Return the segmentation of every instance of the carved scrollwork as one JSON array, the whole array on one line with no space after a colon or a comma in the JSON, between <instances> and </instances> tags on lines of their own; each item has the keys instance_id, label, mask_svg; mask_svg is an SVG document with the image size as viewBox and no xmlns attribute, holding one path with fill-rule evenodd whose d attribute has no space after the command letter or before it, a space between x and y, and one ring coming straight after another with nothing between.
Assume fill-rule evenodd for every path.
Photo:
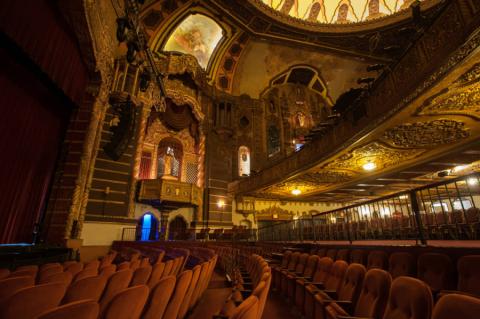
<instances>
[{"instance_id":1,"label":"carved scrollwork","mask_svg":"<svg viewBox=\"0 0 480 319\"><path fill-rule=\"evenodd\" d=\"M477 63L472 67L465 73L458 78L454 83L454 84L463 86L471 84L480 80L480 63Z\"/></svg>"},{"instance_id":2,"label":"carved scrollwork","mask_svg":"<svg viewBox=\"0 0 480 319\"><path fill-rule=\"evenodd\" d=\"M480 120L480 86L474 85L460 91L460 90L440 95L426 102L418 111L418 115L455 115L455 114L468 116Z\"/></svg>"},{"instance_id":3,"label":"carved scrollwork","mask_svg":"<svg viewBox=\"0 0 480 319\"><path fill-rule=\"evenodd\" d=\"M366 145L357 148L337 158L331 162L326 164L323 168L328 169L358 172L364 171L363 170L362 166L368 162L373 162L377 165L377 169L381 169L390 167L412 159L423 153L425 149L397 149L386 145L378 141L374 141Z\"/></svg>"},{"instance_id":4,"label":"carved scrollwork","mask_svg":"<svg viewBox=\"0 0 480 319\"><path fill-rule=\"evenodd\" d=\"M429 121L402 124L388 130L384 134L384 138L391 144L397 147L414 148L426 148L446 144L453 143L466 138L470 135L469 131L465 127L465 123L458 121L443 119Z\"/></svg>"}]
</instances>

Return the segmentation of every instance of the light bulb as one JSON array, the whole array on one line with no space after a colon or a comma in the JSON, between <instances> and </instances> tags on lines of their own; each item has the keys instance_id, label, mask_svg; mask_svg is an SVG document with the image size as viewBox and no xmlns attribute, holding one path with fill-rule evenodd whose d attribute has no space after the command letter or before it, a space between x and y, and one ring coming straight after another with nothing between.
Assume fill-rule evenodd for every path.
<instances>
[{"instance_id":1,"label":"light bulb","mask_svg":"<svg viewBox=\"0 0 480 319\"><path fill-rule=\"evenodd\" d=\"M301 194L301 190L297 189L294 189L290 192L294 195L297 196Z\"/></svg>"},{"instance_id":2,"label":"light bulb","mask_svg":"<svg viewBox=\"0 0 480 319\"><path fill-rule=\"evenodd\" d=\"M363 169L367 171L371 171L375 169L376 168L376 164L372 162L368 162L363 165Z\"/></svg>"}]
</instances>

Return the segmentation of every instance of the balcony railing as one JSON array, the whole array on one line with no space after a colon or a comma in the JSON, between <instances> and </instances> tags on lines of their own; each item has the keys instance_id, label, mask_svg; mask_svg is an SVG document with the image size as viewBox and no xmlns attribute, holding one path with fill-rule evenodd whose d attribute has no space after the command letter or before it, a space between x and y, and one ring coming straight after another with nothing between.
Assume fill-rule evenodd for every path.
<instances>
[{"instance_id":1,"label":"balcony railing","mask_svg":"<svg viewBox=\"0 0 480 319\"><path fill-rule=\"evenodd\" d=\"M275 224L259 228L258 235L260 240L269 241L323 241L336 240L342 241L369 240L415 240L424 244L429 240L474 240L480 238L480 174L474 174L466 177L458 178L381 198L317 214L310 217Z\"/></svg>"}]
</instances>

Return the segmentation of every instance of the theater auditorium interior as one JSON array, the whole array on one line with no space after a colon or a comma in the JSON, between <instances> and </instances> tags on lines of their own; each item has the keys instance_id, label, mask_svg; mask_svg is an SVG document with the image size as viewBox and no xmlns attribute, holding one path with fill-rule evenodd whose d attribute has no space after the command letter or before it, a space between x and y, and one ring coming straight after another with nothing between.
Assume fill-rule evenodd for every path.
<instances>
[{"instance_id":1,"label":"theater auditorium interior","mask_svg":"<svg viewBox=\"0 0 480 319\"><path fill-rule=\"evenodd\" d=\"M0 164L0 319L367 319L480 319L480 0L1 0L0 5Z\"/></svg>"}]
</instances>

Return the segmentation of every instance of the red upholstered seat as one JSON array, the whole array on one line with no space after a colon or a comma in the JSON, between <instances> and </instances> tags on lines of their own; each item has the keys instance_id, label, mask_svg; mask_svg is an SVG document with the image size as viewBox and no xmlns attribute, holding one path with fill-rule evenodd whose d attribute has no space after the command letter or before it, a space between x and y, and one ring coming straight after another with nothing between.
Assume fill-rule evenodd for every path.
<instances>
[{"instance_id":1,"label":"red upholstered seat","mask_svg":"<svg viewBox=\"0 0 480 319\"><path fill-rule=\"evenodd\" d=\"M193 274L191 270L187 270L183 272L178 277L174 292L170 299L170 300L165 311L165 313L162 319L176 319L182 302L188 289L189 284L190 285Z\"/></svg>"},{"instance_id":2,"label":"red upholstered seat","mask_svg":"<svg viewBox=\"0 0 480 319\"><path fill-rule=\"evenodd\" d=\"M367 265L367 270L369 270L373 268L377 268L385 270L389 269L388 268L388 256L386 252L379 250L374 250L376 251L372 251L368 254Z\"/></svg>"},{"instance_id":3,"label":"red upholstered seat","mask_svg":"<svg viewBox=\"0 0 480 319\"><path fill-rule=\"evenodd\" d=\"M121 291L113 297L113 298L108 304L104 312L101 316L101 318L106 319L139 319L142 312L146 302L148 298L149 290L146 285L139 285L132 287L128 288Z\"/></svg>"},{"instance_id":4,"label":"red upholstered seat","mask_svg":"<svg viewBox=\"0 0 480 319\"><path fill-rule=\"evenodd\" d=\"M176 278L175 276L168 276L159 280L159 281L151 290L149 298L144 310L144 315L143 313L142 319L149 319L162 318L170 299L174 289L175 288Z\"/></svg>"},{"instance_id":5,"label":"red upholstered seat","mask_svg":"<svg viewBox=\"0 0 480 319\"><path fill-rule=\"evenodd\" d=\"M141 285L146 285L150 277L152 270L152 266L148 265L149 266L140 267L135 270L130 286Z\"/></svg>"},{"instance_id":6,"label":"red upholstered seat","mask_svg":"<svg viewBox=\"0 0 480 319\"><path fill-rule=\"evenodd\" d=\"M28 287L19 290L7 299L5 301L0 309L0 318L5 319L18 319L20 318L25 319L34 318L42 313L58 306L66 290L66 286L61 283L51 283L47 284Z\"/></svg>"},{"instance_id":7,"label":"red upholstered seat","mask_svg":"<svg viewBox=\"0 0 480 319\"><path fill-rule=\"evenodd\" d=\"M415 272L415 259L413 255L407 252L395 252L390 255L389 260L389 272L394 279L400 276L414 276Z\"/></svg>"},{"instance_id":8,"label":"red upholstered seat","mask_svg":"<svg viewBox=\"0 0 480 319\"><path fill-rule=\"evenodd\" d=\"M43 313L35 319L97 319L99 312L99 305L95 301L89 300L83 300L75 302L60 306L52 309Z\"/></svg>"},{"instance_id":9,"label":"red upholstered seat","mask_svg":"<svg viewBox=\"0 0 480 319\"><path fill-rule=\"evenodd\" d=\"M390 291L390 295L385 313L383 319L413 318L418 319L430 319L432 311L433 303L432 293L429 286L422 281L411 277L401 276L393 281Z\"/></svg>"},{"instance_id":10,"label":"red upholstered seat","mask_svg":"<svg viewBox=\"0 0 480 319\"><path fill-rule=\"evenodd\" d=\"M68 289L62 302L64 304L72 302L81 300L90 299L98 302L105 288L107 282L107 278L100 276L89 277L79 280L73 283Z\"/></svg>"},{"instance_id":11,"label":"red upholstered seat","mask_svg":"<svg viewBox=\"0 0 480 319\"><path fill-rule=\"evenodd\" d=\"M26 276L22 277L16 277L0 280L0 304L6 299L11 296L16 292L21 289L32 286L35 284L34 278L30 276Z\"/></svg>"},{"instance_id":12,"label":"red upholstered seat","mask_svg":"<svg viewBox=\"0 0 480 319\"><path fill-rule=\"evenodd\" d=\"M448 256L444 254L434 253L427 253L420 255L417 261L417 277L427 283L435 293L443 289L450 289L453 270L453 265L451 260Z\"/></svg>"},{"instance_id":13,"label":"red upholstered seat","mask_svg":"<svg viewBox=\"0 0 480 319\"><path fill-rule=\"evenodd\" d=\"M391 282L391 277L389 273L381 269L373 268L366 273L360 294L354 311L352 315L356 317L370 318L377 319L381 319L384 313L388 299ZM325 308L327 315L334 318L338 316L349 316L350 314L345 311L342 307L335 303L332 303Z\"/></svg>"},{"instance_id":14,"label":"red upholstered seat","mask_svg":"<svg viewBox=\"0 0 480 319\"><path fill-rule=\"evenodd\" d=\"M133 271L129 269L121 270L115 273L109 278L100 301L100 313L103 313L109 303L117 293L126 289L129 285L133 276Z\"/></svg>"},{"instance_id":15,"label":"red upholstered seat","mask_svg":"<svg viewBox=\"0 0 480 319\"><path fill-rule=\"evenodd\" d=\"M441 297L436 304L433 311L432 319L478 319L480 312L480 299L469 296L456 294L451 294Z\"/></svg>"}]
</instances>

